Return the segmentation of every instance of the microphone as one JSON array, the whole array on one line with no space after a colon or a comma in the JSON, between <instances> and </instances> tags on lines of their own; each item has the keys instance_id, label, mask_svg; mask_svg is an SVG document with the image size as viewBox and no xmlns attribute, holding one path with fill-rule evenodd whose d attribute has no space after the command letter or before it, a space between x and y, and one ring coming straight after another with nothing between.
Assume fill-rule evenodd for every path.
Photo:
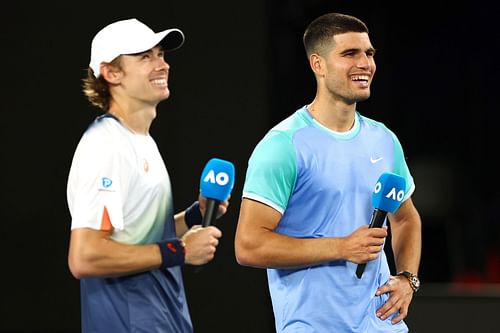
<instances>
[{"instance_id":1,"label":"microphone","mask_svg":"<svg viewBox=\"0 0 500 333\"><path fill-rule=\"evenodd\" d=\"M406 181L402 176L389 172L385 172L379 177L372 193L372 204L374 208L370 223L369 228L381 228L388 212L393 213L398 209L405 195ZM360 279L365 269L366 263L358 264L356 271L356 276Z\"/></svg>"},{"instance_id":2,"label":"microphone","mask_svg":"<svg viewBox=\"0 0 500 333\"><path fill-rule=\"evenodd\" d=\"M228 161L216 158L212 158L207 163L202 172L200 183L201 195L207 198L207 203L202 223L203 227L206 227L213 224L217 216L218 207L221 201L225 201L229 196L233 188L235 171L234 165Z\"/></svg>"}]
</instances>

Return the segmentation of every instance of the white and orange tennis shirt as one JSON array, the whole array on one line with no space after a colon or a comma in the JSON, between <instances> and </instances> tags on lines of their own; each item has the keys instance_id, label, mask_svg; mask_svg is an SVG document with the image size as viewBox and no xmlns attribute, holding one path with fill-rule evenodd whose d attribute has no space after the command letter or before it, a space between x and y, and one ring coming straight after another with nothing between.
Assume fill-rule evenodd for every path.
<instances>
[{"instance_id":1,"label":"white and orange tennis shirt","mask_svg":"<svg viewBox=\"0 0 500 333\"><path fill-rule=\"evenodd\" d=\"M83 134L75 152L69 174L67 189L67 199L72 219L70 229L85 228L111 231L111 238L116 241L128 244L146 244L176 237L173 213L173 203L168 172L155 142L151 136L134 134L126 128L113 116L107 114L96 119ZM80 279L81 309L82 332L131 332L147 330L151 332L192 332L192 325L187 305L180 265L161 269L155 269L140 273L110 278L101 277Z\"/></svg>"},{"instance_id":2,"label":"white and orange tennis shirt","mask_svg":"<svg viewBox=\"0 0 500 333\"><path fill-rule=\"evenodd\" d=\"M141 244L155 242L161 240L166 217L172 214L170 180L165 166L156 144L151 136L134 134L111 116L98 118L83 135L74 155L69 175L67 191L68 204L72 218L71 229L80 228L90 228L98 230L113 230L112 239L129 244Z\"/></svg>"}]
</instances>

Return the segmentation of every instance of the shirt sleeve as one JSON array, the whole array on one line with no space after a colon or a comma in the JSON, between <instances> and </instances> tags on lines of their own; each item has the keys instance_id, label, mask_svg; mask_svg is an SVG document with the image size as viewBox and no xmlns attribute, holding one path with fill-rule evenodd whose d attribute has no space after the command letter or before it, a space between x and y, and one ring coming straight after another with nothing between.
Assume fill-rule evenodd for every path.
<instances>
[{"instance_id":1,"label":"shirt sleeve","mask_svg":"<svg viewBox=\"0 0 500 333\"><path fill-rule=\"evenodd\" d=\"M129 169L126 165L127 161L123 159L112 143L104 141L96 142L95 138L84 137L77 148L73 159L68 182L68 201L72 218L71 229L87 227L98 230L109 230L113 228L123 231L123 195L126 191L128 180L132 178L127 173Z\"/></svg>"},{"instance_id":2,"label":"shirt sleeve","mask_svg":"<svg viewBox=\"0 0 500 333\"><path fill-rule=\"evenodd\" d=\"M296 165L296 156L291 137L287 133L279 131L271 131L257 144L249 160L243 191L243 197L258 201L270 206L282 214L286 208L289 199L294 189L297 174Z\"/></svg>"},{"instance_id":3,"label":"shirt sleeve","mask_svg":"<svg viewBox=\"0 0 500 333\"><path fill-rule=\"evenodd\" d=\"M394 144L394 172L399 175L405 178L406 182L405 196L402 201L404 201L412 195L415 189L414 179L411 174L405 158L401 143L393 132L391 132L393 138Z\"/></svg>"}]
</instances>

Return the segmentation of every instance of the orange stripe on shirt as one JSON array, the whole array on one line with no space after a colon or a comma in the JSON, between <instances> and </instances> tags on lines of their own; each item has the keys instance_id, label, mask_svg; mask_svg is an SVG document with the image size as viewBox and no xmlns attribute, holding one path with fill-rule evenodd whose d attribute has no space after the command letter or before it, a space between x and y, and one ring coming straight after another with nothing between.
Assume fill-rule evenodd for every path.
<instances>
[{"instance_id":1,"label":"orange stripe on shirt","mask_svg":"<svg viewBox=\"0 0 500 333\"><path fill-rule=\"evenodd\" d=\"M113 230L112 229L112 225L110 219L109 214L106 207L104 207L103 214L101 221L101 225L100 230L107 231Z\"/></svg>"}]
</instances>

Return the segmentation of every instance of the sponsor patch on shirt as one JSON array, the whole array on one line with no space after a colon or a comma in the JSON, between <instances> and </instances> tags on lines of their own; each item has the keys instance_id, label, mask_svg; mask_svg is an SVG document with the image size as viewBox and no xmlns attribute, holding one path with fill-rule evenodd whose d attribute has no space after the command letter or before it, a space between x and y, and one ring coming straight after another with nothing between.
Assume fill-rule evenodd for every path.
<instances>
[{"instance_id":1,"label":"sponsor patch on shirt","mask_svg":"<svg viewBox=\"0 0 500 333\"><path fill-rule=\"evenodd\" d=\"M114 192L113 183L112 179L107 177L102 177L101 180L101 186L99 189L99 191L107 191Z\"/></svg>"}]
</instances>

